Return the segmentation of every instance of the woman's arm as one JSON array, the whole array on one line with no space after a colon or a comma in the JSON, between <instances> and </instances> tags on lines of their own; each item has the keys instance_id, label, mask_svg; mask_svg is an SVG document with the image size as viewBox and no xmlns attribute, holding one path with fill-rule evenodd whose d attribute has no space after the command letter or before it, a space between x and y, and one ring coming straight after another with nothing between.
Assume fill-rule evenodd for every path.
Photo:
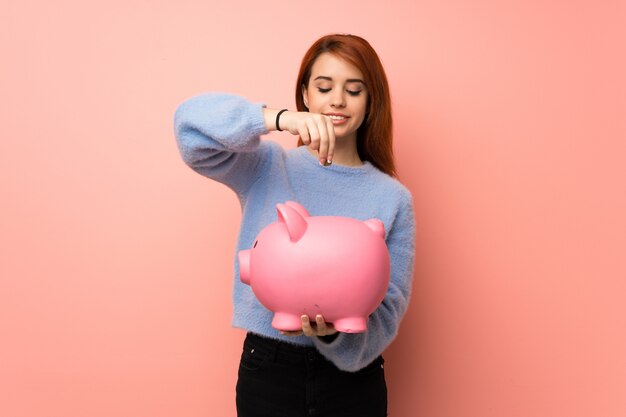
<instances>
[{"instance_id":1,"label":"woman's arm","mask_svg":"<svg viewBox=\"0 0 626 417\"><path fill-rule=\"evenodd\" d=\"M313 150L317 150L321 164L323 165L327 162L331 163L334 155L335 141L334 127L331 119L327 116L320 114L306 112L286 111L280 115L279 124L282 130L287 131L295 135L299 135L305 145L309 146ZM278 126L276 124L279 110L264 108L265 125L268 130L277 130Z\"/></svg>"},{"instance_id":2,"label":"woman's arm","mask_svg":"<svg viewBox=\"0 0 626 417\"><path fill-rule=\"evenodd\" d=\"M174 124L175 134L180 153L185 163L197 172L225 184L239 193L246 191L253 182L260 167L264 150L260 145L260 136L268 132L263 112L263 105L252 103L241 97L229 94L211 93L193 97L180 104L175 113Z\"/></svg>"},{"instance_id":3,"label":"woman's arm","mask_svg":"<svg viewBox=\"0 0 626 417\"><path fill-rule=\"evenodd\" d=\"M399 209L393 224L390 229L386 240L391 259L391 274L389 286L385 298L382 303L370 317L367 332L354 334L341 333L332 341L313 338L314 343L320 352L342 370L351 371L356 371L366 366L385 350L397 335L400 323L407 309L411 290L414 258L415 225L412 201L408 192Z\"/></svg>"},{"instance_id":4,"label":"woman's arm","mask_svg":"<svg viewBox=\"0 0 626 417\"><path fill-rule=\"evenodd\" d=\"M182 158L196 172L225 184L239 193L245 193L263 169L262 164L264 154L270 151L269 147L261 146L260 136L276 129L276 117L279 110L266 108L263 104L254 104L242 97L223 93L211 93L192 97L181 104L176 110L174 120L175 135ZM304 112L286 111L281 114L280 121L281 129L300 136L305 144L320 153L320 160L332 159L335 139L333 125L329 117L319 114Z\"/></svg>"}]
</instances>

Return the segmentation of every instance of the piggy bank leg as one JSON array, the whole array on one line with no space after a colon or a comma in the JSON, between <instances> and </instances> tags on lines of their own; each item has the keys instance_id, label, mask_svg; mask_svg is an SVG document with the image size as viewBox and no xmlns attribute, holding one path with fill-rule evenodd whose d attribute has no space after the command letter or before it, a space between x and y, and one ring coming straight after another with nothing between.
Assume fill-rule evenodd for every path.
<instances>
[{"instance_id":1,"label":"piggy bank leg","mask_svg":"<svg viewBox=\"0 0 626 417\"><path fill-rule=\"evenodd\" d=\"M335 320L333 323L334 326L337 331L347 333L361 333L367 331L367 325L368 317L353 317L351 318L344 318Z\"/></svg>"},{"instance_id":2,"label":"piggy bank leg","mask_svg":"<svg viewBox=\"0 0 626 417\"><path fill-rule=\"evenodd\" d=\"M276 329L286 331L296 331L302 329L302 324L300 316L292 314L286 313L276 312L272 322L272 326Z\"/></svg>"}]
</instances>

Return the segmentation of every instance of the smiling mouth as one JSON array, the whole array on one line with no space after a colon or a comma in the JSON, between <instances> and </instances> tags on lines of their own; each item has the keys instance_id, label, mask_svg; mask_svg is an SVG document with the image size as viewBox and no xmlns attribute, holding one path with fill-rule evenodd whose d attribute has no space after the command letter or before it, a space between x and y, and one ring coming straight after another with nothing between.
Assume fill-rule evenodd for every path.
<instances>
[{"instance_id":1,"label":"smiling mouth","mask_svg":"<svg viewBox=\"0 0 626 417\"><path fill-rule=\"evenodd\" d=\"M327 114L328 118L329 116L331 120L336 121L341 121L345 120L349 118L349 116L332 114Z\"/></svg>"}]
</instances>

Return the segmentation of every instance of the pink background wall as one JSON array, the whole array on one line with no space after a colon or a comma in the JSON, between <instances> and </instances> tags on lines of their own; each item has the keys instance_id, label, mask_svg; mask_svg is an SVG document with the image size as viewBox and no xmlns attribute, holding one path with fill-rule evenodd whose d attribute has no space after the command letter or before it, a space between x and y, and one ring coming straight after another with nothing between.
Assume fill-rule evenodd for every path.
<instances>
[{"instance_id":1,"label":"pink background wall","mask_svg":"<svg viewBox=\"0 0 626 417\"><path fill-rule=\"evenodd\" d=\"M183 99L206 90L232 91L276 107L294 107L292 89L301 55L316 38L331 31L361 34L378 50L389 74L395 107L396 149L401 179L414 193L418 233L414 296L399 337L386 353L391 415L399 417L582 416L623 417L626 413L626 86L626 8L623 1L532 1L460 0L303 2L127 1L27 1L3 1L0 10L0 411L1 417L234 416L234 383L243 332L230 328L232 261L240 213L234 193L193 173L180 161L172 131L173 111ZM294 147L290 134L273 134L270 138Z\"/></svg>"}]
</instances>

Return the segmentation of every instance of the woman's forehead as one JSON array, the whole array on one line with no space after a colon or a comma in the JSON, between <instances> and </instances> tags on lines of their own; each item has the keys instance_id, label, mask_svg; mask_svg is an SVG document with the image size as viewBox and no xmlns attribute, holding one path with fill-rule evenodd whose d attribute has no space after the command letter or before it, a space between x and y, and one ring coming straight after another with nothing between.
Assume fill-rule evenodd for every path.
<instances>
[{"instance_id":1,"label":"woman's forehead","mask_svg":"<svg viewBox=\"0 0 626 417\"><path fill-rule=\"evenodd\" d=\"M311 74L311 80L320 79L340 80L343 81L349 80L352 82L362 82L363 78L362 72L355 66L349 62L331 53L323 53L317 58L312 67Z\"/></svg>"}]
</instances>

